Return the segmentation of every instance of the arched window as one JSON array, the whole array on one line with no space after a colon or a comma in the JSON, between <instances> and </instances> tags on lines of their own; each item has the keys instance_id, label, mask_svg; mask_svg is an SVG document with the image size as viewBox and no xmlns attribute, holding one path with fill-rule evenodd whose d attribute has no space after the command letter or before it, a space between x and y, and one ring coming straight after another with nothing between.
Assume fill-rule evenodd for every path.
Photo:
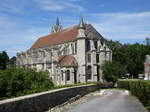
<instances>
[{"instance_id":1,"label":"arched window","mask_svg":"<svg viewBox=\"0 0 150 112\"><path fill-rule=\"evenodd\" d=\"M97 81L100 81L100 66L97 66Z\"/></svg>"},{"instance_id":2,"label":"arched window","mask_svg":"<svg viewBox=\"0 0 150 112\"><path fill-rule=\"evenodd\" d=\"M72 43L71 46L72 54L74 54L74 47Z\"/></svg>"},{"instance_id":3,"label":"arched window","mask_svg":"<svg viewBox=\"0 0 150 112\"><path fill-rule=\"evenodd\" d=\"M96 54L96 63L99 63L99 54Z\"/></svg>"},{"instance_id":4,"label":"arched window","mask_svg":"<svg viewBox=\"0 0 150 112\"><path fill-rule=\"evenodd\" d=\"M88 66L87 69L87 80L92 78L92 71L91 66Z\"/></svg>"},{"instance_id":5,"label":"arched window","mask_svg":"<svg viewBox=\"0 0 150 112\"><path fill-rule=\"evenodd\" d=\"M67 74L67 81L71 80L70 79L70 70L67 70L66 74L67 72L66 76Z\"/></svg>"},{"instance_id":6,"label":"arched window","mask_svg":"<svg viewBox=\"0 0 150 112\"><path fill-rule=\"evenodd\" d=\"M97 41L94 41L94 44L96 51L98 47L98 45Z\"/></svg>"},{"instance_id":7,"label":"arched window","mask_svg":"<svg viewBox=\"0 0 150 112\"><path fill-rule=\"evenodd\" d=\"M90 51L91 49L90 41L88 39L86 43L87 51Z\"/></svg>"},{"instance_id":8,"label":"arched window","mask_svg":"<svg viewBox=\"0 0 150 112\"><path fill-rule=\"evenodd\" d=\"M88 62L91 63L91 54L86 55L88 56L87 59Z\"/></svg>"},{"instance_id":9,"label":"arched window","mask_svg":"<svg viewBox=\"0 0 150 112\"><path fill-rule=\"evenodd\" d=\"M77 53L77 43L75 43L75 53Z\"/></svg>"},{"instance_id":10,"label":"arched window","mask_svg":"<svg viewBox=\"0 0 150 112\"><path fill-rule=\"evenodd\" d=\"M63 70L61 70L61 76L63 82Z\"/></svg>"}]
</instances>

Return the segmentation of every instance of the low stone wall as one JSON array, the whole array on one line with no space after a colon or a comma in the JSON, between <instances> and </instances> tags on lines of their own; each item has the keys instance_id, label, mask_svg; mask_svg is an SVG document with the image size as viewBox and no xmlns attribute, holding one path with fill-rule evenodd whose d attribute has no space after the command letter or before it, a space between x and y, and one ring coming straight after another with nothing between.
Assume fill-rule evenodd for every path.
<instances>
[{"instance_id":1,"label":"low stone wall","mask_svg":"<svg viewBox=\"0 0 150 112\"><path fill-rule=\"evenodd\" d=\"M29 95L24 96L11 99L5 100L0 101L0 112L44 112L50 108L54 107L61 104L65 102L71 98L76 96L79 95L83 96L84 95L90 92L96 91L99 88L95 85L86 85L82 86L79 86L75 87L65 88L49 91L35 94Z\"/></svg>"}]
</instances>

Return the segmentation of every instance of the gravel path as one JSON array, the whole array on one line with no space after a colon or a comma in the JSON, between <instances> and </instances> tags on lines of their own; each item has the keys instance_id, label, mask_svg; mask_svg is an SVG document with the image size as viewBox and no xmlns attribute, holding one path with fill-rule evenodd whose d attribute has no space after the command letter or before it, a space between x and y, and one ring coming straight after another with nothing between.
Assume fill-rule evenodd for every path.
<instances>
[{"instance_id":1,"label":"gravel path","mask_svg":"<svg viewBox=\"0 0 150 112\"><path fill-rule=\"evenodd\" d=\"M130 96L128 91L120 90L115 90L111 89L113 90L107 89L109 90L104 90L92 93L81 98L73 103L69 104L66 105L60 108L55 110L54 112L142 112L146 112L143 106L138 100L131 96ZM51 111L49 112L53 112L54 111Z\"/></svg>"},{"instance_id":2,"label":"gravel path","mask_svg":"<svg viewBox=\"0 0 150 112\"><path fill-rule=\"evenodd\" d=\"M128 91L118 90L103 90L105 91L101 91L99 95L97 93L97 97L94 98L85 103L79 104L70 110L67 111L69 112L145 112L145 110L141 103L137 100L131 96L129 95Z\"/></svg>"}]
</instances>

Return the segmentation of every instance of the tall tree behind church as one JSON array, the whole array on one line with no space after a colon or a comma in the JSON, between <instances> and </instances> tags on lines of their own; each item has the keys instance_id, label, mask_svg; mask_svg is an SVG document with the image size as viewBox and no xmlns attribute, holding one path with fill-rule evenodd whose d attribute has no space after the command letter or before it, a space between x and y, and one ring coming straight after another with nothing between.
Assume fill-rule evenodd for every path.
<instances>
[{"instance_id":1,"label":"tall tree behind church","mask_svg":"<svg viewBox=\"0 0 150 112\"><path fill-rule=\"evenodd\" d=\"M6 52L5 51L1 51L3 52L0 52L0 70L5 70L7 67L9 60L9 58Z\"/></svg>"}]
</instances>

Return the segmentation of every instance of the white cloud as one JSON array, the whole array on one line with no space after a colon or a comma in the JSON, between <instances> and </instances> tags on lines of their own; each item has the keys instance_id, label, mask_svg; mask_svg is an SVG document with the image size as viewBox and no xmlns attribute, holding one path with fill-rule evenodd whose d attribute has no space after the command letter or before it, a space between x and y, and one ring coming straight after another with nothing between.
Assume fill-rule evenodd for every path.
<instances>
[{"instance_id":1,"label":"white cloud","mask_svg":"<svg viewBox=\"0 0 150 112\"><path fill-rule=\"evenodd\" d=\"M123 41L129 40L127 41L133 40L137 41L140 40L144 40L146 35L149 34L150 34L150 25L149 27L150 22L149 20L150 16L150 12L142 12L138 13L111 13L93 14L89 14L87 15L91 18L90 20L93 24L98 30L101 33L105 36L110 39L117 40L125 40ZM94 19L94 20L92 19L93 17Z\"/></svg>"},{"instance_id":2,"label":"white cloud","mask_svg":"<svg viewBox=\"0 0 150 112\"><path fill-rule=\"evenodd\" d=\"M150 12L142 12L140 13L112 13L92 14L84 14L85 16L85 20L89 20L92 25L105 37L109 39L118 40L122 42L136 42L143 41L146 35L150 34L150 22L149 20L150 16ZM17 51L24 51L29 48L30 48L33 43L38 39L38 37L46 35L50 33L50 25L46 25L49 24L55 24L51 22L53 18L48 18L44 17L40 20L38 19L30 21L20 20L15 20L14 17L0 14L0 51L4 50L8 51L9 55L11 56L15 55ZM64 27L69 27L73 25L71 24L78 24L78 18L79 17L62 14L60 19L63 26ZM51 16L50 17L56 17L56 15L55 15ZM66 7L72 7L74 6L69 6L70 4ZM68 2L70 3L74 2L72 1L73 2ZM32 24L29 23L33 22L32 23Z\"/></svg>"},{"instance_id":3,"label":"white cloud","mask_svg":"<svg viewBox=\"0 0 150 112\"><path fill-rule=\"evenodd\" d=\"M56 0L58 1L54 0L35 0L40 8L45 10L52 11L64 11L65 10L72 11L76 10L77 11L83 11L86 9L80 5L76 4L78 3L76 2L80 0Z\"/></svg>"}]
</instances>

